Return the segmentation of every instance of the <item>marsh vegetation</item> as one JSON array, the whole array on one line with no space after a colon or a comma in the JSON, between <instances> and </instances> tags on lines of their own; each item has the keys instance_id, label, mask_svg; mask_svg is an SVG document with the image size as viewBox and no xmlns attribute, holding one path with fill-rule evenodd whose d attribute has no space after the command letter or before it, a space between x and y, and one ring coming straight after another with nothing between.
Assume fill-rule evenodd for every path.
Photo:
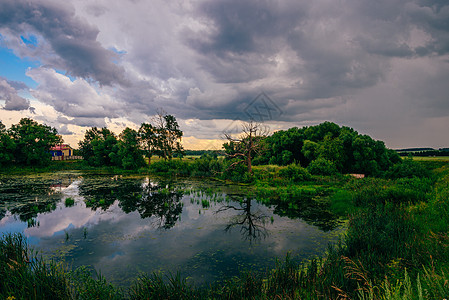
<instances>
[{"instance_id":1,"label":"marsh vegetation","mask_svg":"<svg viewBox=\"0 0 449 300\"><path fill-rule=\"evenodd\" d=\"M1 176L2 232L20 232L25 235L5 235L1 247L20 249L2 258L2 268L12 280L4 281L1 292L5 296L31 295L37 281L43 294L57 291L61 298L76 298L97 293L110 297L139 299L144 298L271 298L274 294L284 298L325 299L342 297L368 299L407 297L411 299L433 299L447 296L448 252L447 248L448 220L449 169L446 162L418 162L419 167L405 168L416 175L397 178L370 178L358 179L348 175L319 176L311 175L296 166L254 166L254 182L249 185L230 185L225 182L161 177L83 174L79 172L63 172L54 177L43 175L25 177ZM271 256L266 256L275 240L292 245ZM24 277L22 271L29 275L30 285L18 288L13 281ZM58 214L65 223L48 232L48 220L55 220ZM74 223L89 214L91 223ZM29 248L40 250L40 254L29 252ZM131 256L140 257L147 263L142 263ZM42 268L26 262L42 263ZM115 267L104 259L118 262ZM74 198L74 206L65 204ZM181 262L181 253L189 258ZM338 237L343 230L347 234ZM219 245L215 250L210 245ZM200 237L196 243L193 237ZM61 280L56 286L55 279Z\"/></svg>"}]
</instances>

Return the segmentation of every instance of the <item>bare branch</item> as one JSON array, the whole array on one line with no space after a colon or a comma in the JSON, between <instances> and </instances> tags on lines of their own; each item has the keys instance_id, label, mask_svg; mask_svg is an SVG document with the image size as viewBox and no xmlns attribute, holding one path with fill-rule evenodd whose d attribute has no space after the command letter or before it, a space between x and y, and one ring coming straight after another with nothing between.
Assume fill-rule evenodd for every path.
<instances>
[{"instance_id":1,"label":"bare branch","mask_svg":"<svg viewBox=\"0 0 449 300\"><path fill-rule=\"evenodd\" d=\"M249 122L242 122L242 132L238 138L233 137L230 133L224 133L224 137L229 141L228 147L226 146L228 153L226 153L228 158L240 158L247 164L248 173L252 174L252 154L260 154L260 150L262 146L262 139L268 135L268 127L260 123L258 123L253 120ZM235 166L235 164L231 164L231 166Z\"/></svg>"}]
</instances>

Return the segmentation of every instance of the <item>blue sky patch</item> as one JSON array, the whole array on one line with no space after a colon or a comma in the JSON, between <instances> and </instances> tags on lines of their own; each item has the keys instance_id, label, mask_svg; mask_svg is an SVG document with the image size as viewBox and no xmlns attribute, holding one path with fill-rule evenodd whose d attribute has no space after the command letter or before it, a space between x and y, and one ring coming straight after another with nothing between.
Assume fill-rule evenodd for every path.
<instances>
[{"instance_id":1,"label":"blue sky patch","mask_svg":"<svg viewBox=\"0 0 449 300\"><path fill-rule=\"evenodd\" d=\"M22 59L15 55L12 50L4 47L0 47L0 76L7 78L10 80L23 82L31 88L36 88L38 84L33 80L25 74L28 68L34 68L40 65L39 61L33 61L26 58Z\"/></svg>"},{"instance_id":2,"label":"blue sky patch","mask_svg":"<svg viewBox=\"0 0 449 300\"><path fill-rule=\"evenodd\" d=\"M21 40L28 46L31 46L36 47L38 45L38 41L37 37L33 35L30 35L26 37L24 36L20 36Z\"/></svg>"}]
</instances>

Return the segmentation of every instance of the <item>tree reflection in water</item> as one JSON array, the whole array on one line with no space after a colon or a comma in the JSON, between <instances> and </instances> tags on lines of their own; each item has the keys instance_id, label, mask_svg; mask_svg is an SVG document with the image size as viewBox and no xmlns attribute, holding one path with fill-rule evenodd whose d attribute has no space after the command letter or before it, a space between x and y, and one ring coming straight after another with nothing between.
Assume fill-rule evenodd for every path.
<instances>
[{"instance_id":1,"label":"tree reflection in water","mask_svg":"<svg viewBox=\"0 0 449 300\"><path fill-rule=\"evenodd\" d=\"M76 176L67 175L59 178L48 178L21 176L13 176L0 178L0 220L3 219L8 211L13 215L19 216L20 221L27 222L29 228L40 225L35 220L38 214L52 211L56 209L58 203L61 199L61 191L72 183Z\"/></svg>"},{"instance_id":2,"label":"tree reflection in water","mask_svg":"<svg viewBox=\"0 0 449 300\"><path fill-rule=\"evenodd\" d=\"M125 212L129 212L132 210L137 210L142 218L156 217L157 227L167 229L172 228L176 223L178 221L183 209L183 204L182 200L183 194L182 190L176 188L173 183L160 183L148 181L141 184L141 191L134 200L136 200L131 202L124 201L125 199L121 200L119 204Z\"/></svg>"},{"instance_id":3,"label":"tree reflection in water","mask_svg":"<svg viewBox=\"0 0 449 300\"><path fill-rule=\"evenodd\" d=\"M234 210L240 213L231 218L229 223L225 228L226 233L236 227L240 227L240 232L245 240L251 241L256 240L267 237L269 233L265 226L266 221L268 217L259 210L254 212L252 210L252 199L248 197L240 201L236 200L237 205L233 205L229 204L225 205L218 209L215 213L218 213L230 210Z\"/></svg>"},{"instance_id":4,"label":"tree reflection in water","mask_svg":"<svg viewBox=\"0 0 449 300\"><path fill-rule=\"evenodd\" d=\"M341 224L341 221L338 216L332 213L329 208L329 204L327 202L316 199L308 198L304 197L303 199L289 202L284 202L274 199L269 199L266 203L275 207L273 213L283 217L287 217L290 219L301 219L310 225L317 226L321 230L325 232L333 230Z\"/></svg>"},{"instance_id":5,"label":"tree reflection in water","mask_svg":"<svg viewBox=\"0 0 449 300\"><path fill-rule=\"evenodd\" d=\"M115 203L126 213L137 211L143 219L151 219L157 227L167 229L172 228L178 222L183 209L183 188L179 182L162 179L157 180L139 177L130 177L95 175L87 175L80 181L78 187L79 195L83 197L87 207L93 210L101 209L105 210ZM61 199L61 192L75 180L80 179L78 174L65 174L63 175L45 177L9 176L0 177L0 221L9 213L16 215L29 226L37 226L40 224L35 222L38 214L53 211ZM288 199L288 201L282 201L276 197L269 199L259 199L258 203L274 207L274 214L292 219L301 218L309 224L314 225L325 231L333 230L340 224L338 217L330 212L328 203L312 197L303 197L299 199ZM238 212L226 227L227 232L239 226L241 234L247 239L265 238L268 234L265 224L267 216L259 211L254 212L254 203L251 197L241 198L229 191L229 195L232 201L218 209L217 213L232 210ZM212 187L200 187L202 197L210 197Z\"/></svg>"},{"instance_id":6,"label":"tree reflection in water","mask_svg":"<svg viewBox=\"0 0 449 300\"><path fill-rule=\"evenodd\" d=\"M156 226L160 228L167 229L172 228L179 219L182 212L183 206L182 200L183 194L182 190L176 187L175 182L165 181L156 182L148 179L124 178L116 176L109 178L85 178L79 187L80 191L80 195L84 196L86 205L93 210L100 208L104 210L108 209L111 205L118 201L118 206L126 213L137 211L143 219L150 218L155 221Z\"/></svg>"}]
</instances>

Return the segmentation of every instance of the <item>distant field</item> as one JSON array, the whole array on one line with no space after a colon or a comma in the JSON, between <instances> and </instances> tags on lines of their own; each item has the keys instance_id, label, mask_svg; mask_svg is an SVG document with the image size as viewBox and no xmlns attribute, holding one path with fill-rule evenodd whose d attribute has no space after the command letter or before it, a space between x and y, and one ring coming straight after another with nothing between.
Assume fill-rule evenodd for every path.
<instances>
[{"instance_id":1,"label":"distant field","mask_svg":"<svg viewBox=\"0 0 449 300\"><path fill-rule=\"evenodd\" d=\"M449 162L449 156L443 156L427 157L413 156L413 160L420 161L445 161Z\"/></svg>"}]
</instances>

